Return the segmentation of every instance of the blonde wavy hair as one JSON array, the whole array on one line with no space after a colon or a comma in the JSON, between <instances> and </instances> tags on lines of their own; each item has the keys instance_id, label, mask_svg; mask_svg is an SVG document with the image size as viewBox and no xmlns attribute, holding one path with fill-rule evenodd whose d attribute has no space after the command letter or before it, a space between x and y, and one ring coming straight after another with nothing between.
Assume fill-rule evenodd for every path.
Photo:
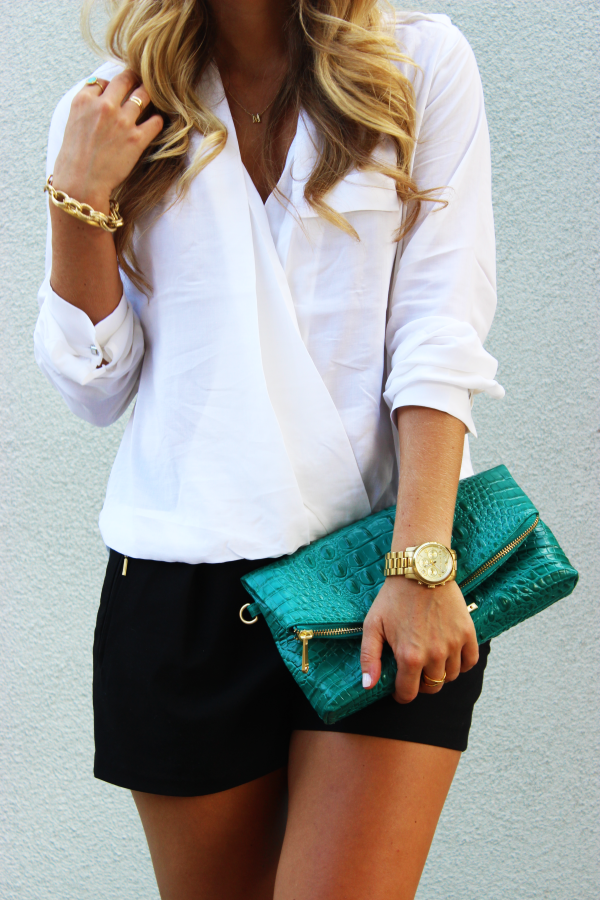
<instances>
[{"instance_id":1,"label":"blonde wavy hair","mask_svg":"<svg viewBox=\"0 0 600 900\"><path fill-rule=\"evenodd\" d=\"M413 86L396 64L413 64L400 50L393 36L393 16L388 16L390 28L378 0L291 0L287 29L291 66L272 106L271 117L264 136L264 163L273 191L277 181L269 149L281 121L290 108L306 110L319 136L318 156L305 187L304 198L319 215L358 239L349 221L325 202L328 192L354 167L383 173L394 181L399 199L408 206L403 228L395 235L398 240L413 226L423 200L432 200L431 192L419 191L409 172L415 141L415 111ZM224 148L227 138L226 126L203 104L196 87L213 56L217 25L207 0L107 0L110 16L106 36L106 51L102 51L91 37L90 16L97 0L85 0L82 15L83 33L97 51L107 52L137 73L147 90L153 107L164 116L165 126L115 193L126 223L115 236L119 265L139 289L149 293L150 287L138 266L133 247L134 223L158 205L173 185L176 200L184 196L193 178ZM396 166L374 159L372 152L383 137L391 141L396 153ZM191 164L186 164L186 156L194 130L205 136Z\"/></svg>"}]
</instances>

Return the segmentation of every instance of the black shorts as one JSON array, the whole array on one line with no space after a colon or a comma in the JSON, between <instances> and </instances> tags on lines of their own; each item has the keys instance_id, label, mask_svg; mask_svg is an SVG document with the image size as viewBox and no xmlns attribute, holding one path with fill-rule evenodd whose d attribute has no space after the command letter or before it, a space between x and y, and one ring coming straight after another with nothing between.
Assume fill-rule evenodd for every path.
<instances>
[{"instance_id":1,"label":"black shorts","mask_svg":"<svg viewBox=\"0 0 600 900\"><path fill-rule=\"evenodd\" d=\"M111 549L99 608L94 639L94 681L95 777L113 784L146 792L180 796L205 795L234 787L286 766L291 732L297 729L361 734L434 745L459 750L466 749L473 707L481 691L489 644L481 645L479 664L434 695L419 694L410 704L400 705L389 696L331 726L321 721L282 662L263 617L251 628L241 623L238 610L249 598L240 581L241 575L270 561L261 560L192 565L129 558L126 576L122 576L123 556Z\"/></svg>"}]
</instances>

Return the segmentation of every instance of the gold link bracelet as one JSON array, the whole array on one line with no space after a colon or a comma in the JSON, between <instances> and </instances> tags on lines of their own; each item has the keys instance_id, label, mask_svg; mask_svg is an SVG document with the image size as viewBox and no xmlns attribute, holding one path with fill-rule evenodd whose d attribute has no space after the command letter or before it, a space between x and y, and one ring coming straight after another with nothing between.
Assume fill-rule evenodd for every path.
<instances>
[{"instance_id":1,"label":"gold link bracelet","mask_svg":"<svg viewBox=\"0 0 600 900\"><path fill-rule=\"evenodd\" d=\"M110 200L110 215L95 210L88 204L79 202L61 191L57 191L52 184L53 175L49 175L43 191L48 192L53 204L79 220L113 234L119 227L123 226L124 222L119 213L119 207L116 201Z\"/></svg>"}]
</instances>

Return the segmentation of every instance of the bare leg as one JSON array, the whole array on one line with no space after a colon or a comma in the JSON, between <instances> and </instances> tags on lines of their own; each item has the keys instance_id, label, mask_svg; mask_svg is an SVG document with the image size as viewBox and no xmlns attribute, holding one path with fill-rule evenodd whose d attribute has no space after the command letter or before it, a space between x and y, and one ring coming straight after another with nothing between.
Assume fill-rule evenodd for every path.
<instances>
[{"instance_id":1,"label":"bare leg","mask_svg":"<svg viewBox=\"0 0 600 900\"><path fill-rule=\"evenodd\" d=\"M272 900L275 877L285 824L286 772L282 769L244 785L211 795L196 797L172 797L132 791L144 827L162 900Z\"/></svg>"},{"instance_id":2,"label":"bare leg","mask_svg":"<svg viewBox=\"0 0 600 900\"><path fill-rule=\"evenodd\" d=\"M274 900L413 900L440 814L460 757L460 752L432 746L357 735L301 731L293 734L289 764L289 806L288 821L275 888Z\"/></svg>"}]
</instances>

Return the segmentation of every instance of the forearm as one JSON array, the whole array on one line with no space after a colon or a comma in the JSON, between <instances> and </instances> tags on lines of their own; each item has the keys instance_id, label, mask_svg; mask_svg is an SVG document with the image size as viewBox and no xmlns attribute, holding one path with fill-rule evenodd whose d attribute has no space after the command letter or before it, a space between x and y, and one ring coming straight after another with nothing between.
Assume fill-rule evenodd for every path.
<instances>
[{"instance_id":1,"label":"forearm","mask_svg":"<svg viewBox=\"0 0 600 900\"><path fill-rule=\"evenodd\" d=\"M399 436L400 472L396 517L391 549L399 551L426 541L437 541L450 547L453 517L464 445L465 426L459 419L438 410L422 407L402 407L396 411Z\"/></svg>"},{"instance_id":2,"label":"forearm","mask_svg":"<svg viewBox=\"0 0 600 900\"><path fill-rule=\"evenodd\" d=\"M51 202L52 242L52 267L50 280L53 291L66 301L84 311L89 317L94 325L106 317L117 307L122 295L122 286L118 268L116 251L113 236L109 233L83 222L57 208ZM56 186L81 202L87 202L99 211L109 213L108 201L100 198L79 196L75 187L63 186L56 181Z\"/></svg>"},{"instance_id":3,"label":"forearm","mask_svg":"<svg viewBox=\"0 0 600 900\"><path fill-rule=\"evenodd\" d=\"M53 164L53 187L105 214L110 212L109 200L115 190L128 176L146 148L162 129L163 121L161 115L155 115L138 124L141 113L148 107L149 97L133 70L125 70L108 82L103 79L93 79L73 99L60 150ZM51 204L52 254L51 288L59 297L84 311L95 325L105 318L117 307L122 295L122 290L113 235L79 220ZM129 96L135 88L135 98Z\"/></svg>"},{"instance_id":4,"label":"forearm","mask_svg":"<svg viewBox=\"0 0 600 900\"><path fill-rule=\"evenodd\" d=\"M398 668L394 696L400 703L410 702L419 692L434 693L440 690L445 681L454 681L461 671L468 671L478 660L478 649L475 631L457 582L451 581L431 591L415 580L391 575L386 579L365 620L361 653L361 664L364 686L372 689L381 675L381 654L385 642L392 647ZM462 421L444 412L422 407L403 407L398 410L400 473L397 510L391 550L400 551L431 540L450 546L454 510L464 444L465 427ZM424 685L422 674L433 680Z\"/></svg>"}]
</instances>

